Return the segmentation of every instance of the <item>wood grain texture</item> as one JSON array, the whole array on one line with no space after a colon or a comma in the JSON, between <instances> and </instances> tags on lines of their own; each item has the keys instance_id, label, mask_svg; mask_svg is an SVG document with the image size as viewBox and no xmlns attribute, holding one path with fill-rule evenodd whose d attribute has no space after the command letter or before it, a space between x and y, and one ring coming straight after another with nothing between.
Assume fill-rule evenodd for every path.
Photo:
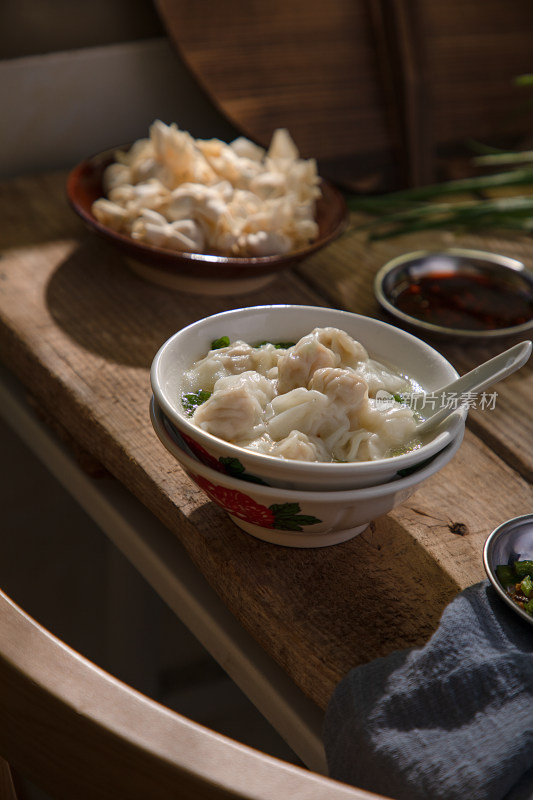
<instances>
[{"instance_id":1,"label":"wood grain texture","mask_svg":"<svg viewBox=\"0 0 533 800\"><path fill-rule=\"evenodd\" d=\"M207 729L141 695L100 669L45 630L0 592L0 752L22 773L54 800L115 800L119 798L138 800L268 800L283 796L304 800L379 800L378 796L318 775L268 756ZM0 797L4 800L23 800L26 795L15 793L9 765L0 757Z\"/></svg>"},{"instance_id":2,"label":"wood grain texture","mask_svg":"<svg viewBox=\"0 0 533 800\"><path fill-rule=\"evenodd\" d=\"M243 533L188 479L154 434L149 417L149 366L159 346L173 332L194 319L235 306L272 302L329 304L380 317L371 291L373 275L386 255L393 255L408 242L369 245L364 239L349 234L293 272L286 273L261 292L236 298L200 297L169 292L143 282L128 270L118 255L86 231L66 204L63 173L19 179L0 185L0 210L11 218L0 234L0 358L19 378L47 413L55 416L70 435L149 508L176 535L228 608L305 693L324 708L337 681L353 666L398 648L423 644L437 626L442 609L460 589L483 578L481 548L488 533L505 519L532 510L532 487L512 467L526 474L532 456L523 441L531 441L532 420L524 405L531 394L531 369L520 374L525 382L512 405L508 393L501 397L501 416L476 421L476 432L496 438L503 460L471 432L451 463L394 512L375 521L362 535L345 544L318 550L293 550L266 544ZM454 351L459 365L476 360L483 352L466 348ZM468 532L463 537L453 532L453 522L461 522Z\"/></svg>"},{"instance_id":3,"label":"wood grain texture","mask_svg":"<svg viewBox=\"0 0 533 800\"><path fill-rule=\"evenodd\" d=\"M524 91L514 86L515 77L530 72L533 41L533 6L529 0L448 0L444 4L411 0L293 0L272 0L268 5L257 0L206 0L192 4L184 0L156 0L155 4L173 43L203 90L238 130L266 145L275 127L288 127L304 155L318 157L323 174L353 185L365 183L404 185L432 182L440 169L445 169L448 152L468 154L468 140L476 139L493 145L525 138L531 130L533 115L524 102Z\"/></svg>"},{"instance_id":4,"label":"wood grain texture","mask_svg":"<svg viewBox=\"0 0 533 800\"><path fill-rule=\"evenodd\" d=\"M394 135L383 98L381 66L378 57L373 3L366 0L336 0L326 3L316 0L273 0L266 4L257 0L235 0L223 3L210 2L190 3L173 0L156 0L155 5L162 17L170 37L193 74L216 106L244 133L266 146L275 127L287 127L304 156L317 158L321 164L338 161L349 165L357 177L390 168Z\"/></svg>"},{"instance_id":5,"label":"wood grain texture","mask_svg":"<svg viewBox=\"0 0 533 800\"><path fill-rule=\"evenodd\" d=\"M524 92L514 86L514 78L531 71L531 48L533 40L533 7L529 0L516 0L511 3L503 3L498 0L449 0L445 3L424 3L421 7L427 57L427 78L431 108L434 141L438 146L451 142L465 141L471 137L488 138L511 135L531 130L531 114L524 101Z\"/></svg>"}]
</instances>

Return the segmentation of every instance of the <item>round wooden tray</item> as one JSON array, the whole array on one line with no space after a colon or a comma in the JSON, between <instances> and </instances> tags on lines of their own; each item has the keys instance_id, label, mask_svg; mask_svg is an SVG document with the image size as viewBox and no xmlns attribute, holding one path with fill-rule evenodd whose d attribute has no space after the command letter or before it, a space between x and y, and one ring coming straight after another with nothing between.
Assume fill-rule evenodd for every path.
<instances>
[{"instance_id":1,"label":"round wooden tray","mask_svg":"<svg viewBox=\"0 0 533 800\"><path fill-rule=\"evenodd\" d=\"M239 131L266 146L275 127L287 127L304 157L316 157L322 176L367 191L434 182L445 178L451 157L471 158L467 142L476 139L493 145L512 146L532 129L533 113L525 108L527 98L515 83L516 76L530 72L533 41L533 5L530 0L513 0L512 5L493 0L451 0L445 3L422 3L415 0L271 0L267 3L256 0L201 0L153 0L169 35L185 63L212 102Z\"/></svg>"},{"instance_id":2,"label":"round wooden tray","mask_svg":"<svg viewBox=\"0 0 533 800\"><path fill-rule=\"evenodd\" d=\"M272 0L268 3L233 0L190 3L185 0L154 0L170 37L187 66L216 107L245 135L264 146L268 145L275 127L288 128L303 157L316 157L322 174L333 179L351 174L360 176L382 168L391 158L391 145L386 110L380 86L379 64L376 58L374 22L366 3L343 0L327 3L320 0Z\"/></svg>"}]
</instances>

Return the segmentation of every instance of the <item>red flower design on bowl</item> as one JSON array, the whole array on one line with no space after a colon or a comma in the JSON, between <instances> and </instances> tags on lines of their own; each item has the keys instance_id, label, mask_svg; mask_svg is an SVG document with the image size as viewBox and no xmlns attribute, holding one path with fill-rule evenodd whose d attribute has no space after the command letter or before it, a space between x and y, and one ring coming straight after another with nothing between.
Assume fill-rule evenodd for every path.
<instances>
[{"instance_id":1,"label":"red flower design on bowl","mask_svg":"<svg viewBox=\"0 0 533 800\"><path fill-rule=\"evenodd\" d=\"M247 495L239 491L225 488L220 486L216 486L206 479L198 475L192 475L193 479L208 496L224 508L230 514L251 523L267 528L273 528L276 517L271 509L258 503Z\"/></svg>"},{"instance_id":2,"label":"red flower design on bowl","mask_svg":"<svg viewBox=\"0 0 533 800\"><path fill-rule=\"evenodd\" d=\"M220 472L224 471L223 467L215 457L211 456L207 450L206 450L193 439L184 433L180 432L182 439L196 457L204 464L210 468Z\"/></svg>"}]
</instances>

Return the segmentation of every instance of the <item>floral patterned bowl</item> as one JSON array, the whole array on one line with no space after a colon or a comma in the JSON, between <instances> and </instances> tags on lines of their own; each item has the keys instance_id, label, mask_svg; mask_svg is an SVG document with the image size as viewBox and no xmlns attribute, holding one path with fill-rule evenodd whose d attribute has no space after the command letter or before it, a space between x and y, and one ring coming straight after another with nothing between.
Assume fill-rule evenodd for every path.
<instances>
[{"instance_id":1,"label":"floral patterned bowl","mask_svg":"<svg viewBox=\"0 0 533 800\"><path fill-rule=\"evenodd\" d=\"M162 444L178 461L192 480L217 504L228 513L230 517L242 530L266 542L291 547L311 548L329 546L349 540L365 530L371 521L388 512L411 496L420 484L441 469L453 458L463 439L464 428L460 429L451 443L423 465L401 478L378 486L345 491L308 491L282 489L221 473L197 459L188 448L176 427L165 415L153 396L150 409L153 427Z\"/></svg>"},{"instance_id":2,"label":"floral patterned bowl","mask_svg":"<svg viewBox=\"0 0 533 800\"><path fill-rule=\"evenodd\" d=\"M270 485L291 489L342 490L376 485L395 479L401 472L427 460L453 441L465 425L466 410L463 405L445 421L422 447L404 454L378 460L343 463L308 462L285 459L245 449L212 435L195 425L182 409L180 383L182 374L197 360L208 352L213 340L226 335L232 340L241 339L251 344L263 341L296 341L316 328L331 326L343 330L363 344L373 358L396 367L416 381L429 393L434 392L433 401L438 400L437 390L457 378L457 372L445 358L428 344L409 333L381 321L336 309L293 305L272 305L230 310L202 319L177 332L161 346L152 363L151 376L152 389L158 404L179 431L197 457L210 467L243 478L258 478Z\"/></svg>"}]
</instances>

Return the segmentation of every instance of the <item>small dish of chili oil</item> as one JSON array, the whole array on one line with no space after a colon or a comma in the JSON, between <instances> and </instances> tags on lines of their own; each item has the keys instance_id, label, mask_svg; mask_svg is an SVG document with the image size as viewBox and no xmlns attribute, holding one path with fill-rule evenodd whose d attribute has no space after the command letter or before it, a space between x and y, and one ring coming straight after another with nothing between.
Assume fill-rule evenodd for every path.
<instances>
[{"instance_id":1,"label":"small dish of chili oil","mask_svg":"<svg viewBox=\"0 0 533 800\"><path fill-rule=\"evenodd\" d=\"M463 338L493 338L517 334L533 328L533 274L518 260L482 251L457 248L443 251L419 251L403 255L387 263L375 276L375 295L384 309L406 324L434 334L459 336Z\"/></svg>"},{"instance_id":2,"label":"small dish of chili oil","mask_svg":"<svg viewBox=\"0 0 533 800\"><path fill-rule=\"evenodd\" d=\"M532 601L533 595L533 579L528 581L527 576L531 577L533 566L533 514L527 514L509 520L500 525L488 536L483 549L483 561L486 573L493 587L504 602L516 613L529 623L533 624Z\"/></svg>"}]
</instances>

